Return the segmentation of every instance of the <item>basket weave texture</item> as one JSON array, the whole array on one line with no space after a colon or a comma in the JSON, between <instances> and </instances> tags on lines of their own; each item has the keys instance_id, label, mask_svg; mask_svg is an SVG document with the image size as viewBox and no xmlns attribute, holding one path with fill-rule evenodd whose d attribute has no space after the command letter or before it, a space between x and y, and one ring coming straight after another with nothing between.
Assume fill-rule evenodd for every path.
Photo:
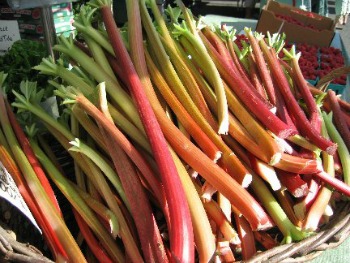
<instances>
[{"instance_id":1,"label":"basket weave texture","mask_svg":"<svg viewBox=\"0 0 350 263\"><path fill-rule=\"evenodd\" d=\"M284 263L291 262L307 262L312 260L319 256L324 251L335 248L342 244L350 234L350 202L339 202L337 208L331 220L326 224L315 234L299 242L281 245L275 248L259 253L249 260L244 262L250 263L261 262L278 263L282 262Z\"/></svg>"},{"instance_id":2,"label":"basket weave texture","mask_svg":"<svg viewBox=\"0 0 350 263\"><path fill-rule=\"evenodd\" d=\"M339 202L337 208L331 220L326 224L315 234L299 242L281 245L272 249L259 253L251 259L243 262L249 263L262 262L276 263L299 262L307 262L312 260L319 256L324 251L338 247L341 244L350 236L350 202ZM22 243L16 240L16 236L20 235L21 233L14 234L12 230L8 230L1 226L0 227L0 262L37 262L39 263L54 262L43 255L39 248L35 247L35 244Z\"/></svg>"}]
</instances>

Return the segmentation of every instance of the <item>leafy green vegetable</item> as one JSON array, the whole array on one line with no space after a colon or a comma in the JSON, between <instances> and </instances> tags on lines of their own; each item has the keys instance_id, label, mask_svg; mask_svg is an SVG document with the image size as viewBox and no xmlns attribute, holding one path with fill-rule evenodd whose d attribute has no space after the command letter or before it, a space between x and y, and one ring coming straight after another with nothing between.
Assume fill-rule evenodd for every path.
<instances>
[{"instance_id":1,"label":"leafy green vegetable","mask_svg":"<svg viewBox=\"0 0 350 263\"><path fill-rule=\"evenodd\" d=\"M19 91L21 81L26 80L33 82L37 82L38 86L46 87L47 85L48 76L39 74L38 71L33 69L33 67L41 63L42 58L47 56L47 51L44 43L39 41L26 39L22 39L15 42L4 56L0 56L0 66L1 70L8 74L7 81L7 89ZM12 95L12 92L9 92L8 95Z\"/></svg>"}]
</instances>

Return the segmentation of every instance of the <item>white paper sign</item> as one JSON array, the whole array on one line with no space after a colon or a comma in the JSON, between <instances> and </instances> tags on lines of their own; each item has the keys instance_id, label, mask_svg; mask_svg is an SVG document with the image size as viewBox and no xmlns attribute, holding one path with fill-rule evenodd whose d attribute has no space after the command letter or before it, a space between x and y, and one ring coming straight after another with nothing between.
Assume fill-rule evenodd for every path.
<instances>
[{"instance_id":1,"label":"white paper sign","mask_svg":"<svg viewBox=\"0 0 350 263\"><path fill-rule=\"evenodd\" d=\"M15 20L0 20L0 52L5 52L11 47L14 42L21 39L20 36L18 22Z\"/></svg>"},{"instance_id":2,"label":"white paper sign","mask_svg":"<svg viewBox=\"0 0 350 263\"><path fill-rule=\"evenodd\" d=\"M0 163L0 197L4 198L14 206L20 210L33 224L39 231L41 234L41 231L28 207L20 193L12 177L8 172L1 162Z\"/></svg>"}]
</instances>

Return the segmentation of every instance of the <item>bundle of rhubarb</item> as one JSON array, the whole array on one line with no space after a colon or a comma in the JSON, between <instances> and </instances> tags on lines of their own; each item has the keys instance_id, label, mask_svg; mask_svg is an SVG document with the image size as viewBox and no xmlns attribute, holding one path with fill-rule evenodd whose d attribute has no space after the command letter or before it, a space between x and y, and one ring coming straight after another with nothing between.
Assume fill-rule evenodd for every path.
<instances>
[{"instance_id":1,"label":"bundle of rhubarb","mask_svg":"<svg viewBox=\"0 0 350 263\"><path fill-rule=\"evenodd\" d=\"M294 48L284 49L284 35L265 36L245 28L245 41L239 46L235 40L235 31L202 24L179 0L176 7L169 6L163 15L154 0L127 0L128 23L119 29L115 22L109 0L91 0L76 17L74 24L78 32L78 38L60 36L54 48L60 58L45 58L35 69L54 78L48 82L53 86L57 110L55 114L49 111L47 93L33 82L21 82L20 92L14 91L15 101L6 101L6 74L1 74L1 161L13 176L36 219L51 250L53 259L71 262L226 262L251 259L262 251L304 240L314 236L328 221L340 202L347 202L350 191L350 131L350 105L331 91L320 91L306 82L297 63L301 55ZM77 226L83 238L75 239L64 221L52 187L53 183L71 205ZM71 160L72 172L61 165L50 146L56 141ZM285 56L277 56L282 49Z\"/></svg>"}]
</instances>

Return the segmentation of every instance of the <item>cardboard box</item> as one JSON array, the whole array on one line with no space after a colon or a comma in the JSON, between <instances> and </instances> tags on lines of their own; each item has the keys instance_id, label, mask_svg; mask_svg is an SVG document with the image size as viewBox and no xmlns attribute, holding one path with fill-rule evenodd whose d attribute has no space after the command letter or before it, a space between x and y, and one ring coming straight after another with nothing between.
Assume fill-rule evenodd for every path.
<instances>
[{"instance_id":1,"label":"cardboard box","mask_svg":"<svg viewBox=\"0 0 350 263\"><path fill-rule=\"evenodd\" d=\"M334 30L335 24L335 20L313 13L304 11L299 8L294 7L290 5L283 4L273 1L269 1L263 8L255 31L265 34L268 32L272 33L283 32L286 34L286 41L293 43L305 43L315 45L322 47L328 47L331 43L335 33ZM290 17L302 25L289 22L279 17L279 15Z\"/></svg>"}]
</instances>

